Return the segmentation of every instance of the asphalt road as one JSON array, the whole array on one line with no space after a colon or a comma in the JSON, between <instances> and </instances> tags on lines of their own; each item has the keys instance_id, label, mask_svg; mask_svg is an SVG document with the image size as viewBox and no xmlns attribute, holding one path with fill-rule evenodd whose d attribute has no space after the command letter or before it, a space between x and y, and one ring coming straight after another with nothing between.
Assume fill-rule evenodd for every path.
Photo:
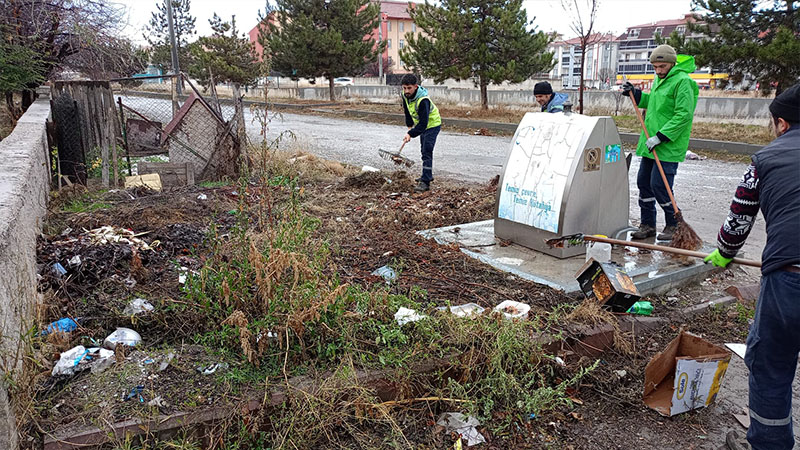
<instances>
[{"instance_id":1,"label":"asphalt road","mask_svg":"<svg viewBox=\"0 0 800 450\"><path fill-rule=\"evenodd\" d=\"M296 137L296 141L284 140L281 144L282 148L302 149L321 157L357 165L367 165L391 170L391 163L378 157L378 148L394 150L398 148L406 131L404 124L392 125L311 115L283 114L272 119L268 136L273 137L290 130ZM747 164L708 159L703 161L686 161L679 166L675 181L675 196L686 220L706 242L715 242L717 232L725 218L735 189ZM511 137L478 136L447 131L446 126L439 136L434 153L434 176L472 182L484 183L501 172L511 141ZM759 217L743 251L748 259L759 259L766 237L763 218ZM629 176L631 222L638 225L639 221L637 200L636 173L638 169L638 158L634 157ZM417 139L406 146L403 153L419 162L419 145ZM254 127L249 133L257 139L258 135ZM659 212L659 223L663 224L663 214Z\"/></svg>"}]
</instances>

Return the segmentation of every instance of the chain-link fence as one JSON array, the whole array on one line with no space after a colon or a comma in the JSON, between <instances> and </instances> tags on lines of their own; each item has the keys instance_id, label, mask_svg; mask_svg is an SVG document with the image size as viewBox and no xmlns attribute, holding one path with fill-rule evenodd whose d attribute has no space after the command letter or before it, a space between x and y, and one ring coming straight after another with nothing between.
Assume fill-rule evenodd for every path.
<instances>
[{"instance_id":1,"label":"chain-link fence","mask_svg":"<svg viewBox=\"0 0 800 450\"><path fill-rule=\"evenodd\" d=\"M238 170L240 143L236 132L238 123L236 119L234 102L230 100L226 102L209 101L187 80L180 76L165 76L163 77L122 79L114 80L114 96L117 100L120 113L120 120L123 124L123 141L128 154L132 157L143 157L155 155L167 155L170 164L188 165L198 180L218 179L227 176L235 176ZM178 95L176 83L182 82L186 85L187 95Z\"/></svg>"}]
</instances>

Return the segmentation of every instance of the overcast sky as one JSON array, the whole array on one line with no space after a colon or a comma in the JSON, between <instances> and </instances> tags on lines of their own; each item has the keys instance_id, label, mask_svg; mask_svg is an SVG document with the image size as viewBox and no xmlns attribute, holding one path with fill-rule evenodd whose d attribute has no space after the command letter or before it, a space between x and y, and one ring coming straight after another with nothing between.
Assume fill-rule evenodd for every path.
<instances>
[{"instance_id":1,"label":"overcast sky","mask_svg":"<svg viewBox=\"0 0 800 450\"><path fill-rule=\"evenodd\" d=\"M630 26L669 19L677 19L690 12L691 0L601 0L600 7L597 17L596 26L597 31L612 32L617 35L622 33ZM197 18L196 27L199 35L210 34L209 20L215 12L226 20L235 13L239 28L246 32L257 24L259 9L263 11L266 0L191 0L191 12ZM576 36L570 29L570 22L561 5L561 0L524 0L524 6L527 10L529 19L535 17L534 23L539 30L548 32L553 31L563 34L566 39ZM142 34L144 25L148 22L151 13L162 0L111 0L126 7L128 12L128 23L127 34L138 43L145 44ZM578 0L579 4L586 0Z\"/></svg>"}]
</instances>

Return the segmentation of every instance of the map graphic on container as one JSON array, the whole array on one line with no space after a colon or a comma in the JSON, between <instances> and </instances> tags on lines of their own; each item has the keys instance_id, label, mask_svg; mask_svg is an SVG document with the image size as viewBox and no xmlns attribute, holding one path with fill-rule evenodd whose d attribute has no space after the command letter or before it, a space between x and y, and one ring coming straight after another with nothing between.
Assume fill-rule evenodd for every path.
<instances>
[{"instance_id":1,"label":"map graphic on container","mask_svg":"<svg viewBox=\"0 0 800 450\"><path fill-rule=\"evenodd\" d=\"M498 217L554 233L558 233L559 217L563 195L575 155L581 155L578 149L584 138L583 129L572 129L577 127L563 115L550 115L549 121L538 121L535 114L527 114L520 124L507 166L499 199ZM551 120L559 116L562 120Z\"/></svg>"}]
</instances>

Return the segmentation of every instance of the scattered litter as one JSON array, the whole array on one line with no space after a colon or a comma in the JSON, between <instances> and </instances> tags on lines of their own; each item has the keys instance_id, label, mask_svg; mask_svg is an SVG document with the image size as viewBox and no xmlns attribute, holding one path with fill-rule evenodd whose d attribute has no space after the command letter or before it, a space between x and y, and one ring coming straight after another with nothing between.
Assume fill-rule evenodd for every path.
<instances>
[{"instance_id":1,"label":"scattered litter","mask_svg":"<svg viewBox=\"0 0 800 450\"><path fill-rule=\"evenodd\" d=\"M669 297L668 296L667 300L669 303L673 303L673 304L678 302L678 297L671 297L673 296Z\"/></svg>"},{"instance_id":2,"label":"scattered litter","mask_svg":"<svg viewBox=\"0 0 800 450\"><path fill-rule=\"evenodd\" d=\"M208 199L208 196L206 194L202 193L198 195L197 199L199 200L203 200L203 201Z\"/></svg>"},{"instance_id":3,"label":"scattered litter","mask_svg":"<svg viewBox=\"0 0 800 450\"><path fill-rule=\"evenodd\" d=\"M110 226L104 226L86 232L90 237L95 245L104 245L110 243L124 243L141 250L152 250L156 246L160 243L155 240L151 245L136 237L146 233L135 234L133 231L122 228Z\"/></svg>"},{"instance_id":4,"label":"scattered litter","mask_svg":"<svg viewBox=\"0 0 800 450\"><path fill-rule=\"evenodd\" d=\"M652 315L653 309L654 309L652 303L648 301L639 301L634 303L627 312L633 314L649 316Z\"/></svg>"},{"instance_id":5,"label":"scattered litter","mask_svg":"<svg viewBox=\"0 0 800 450\"><path fill-rule=\"evenodd\" d=\"M90 368L93 373L99 373L111 366L115 361L113 357L114 353L108 350L95 347L87 350L84 346L77 346L61 354L59 360L55 365L52 371L52 376L63 375L71 376L76 373L84 370Z\"/></svg>"},{"instance_id":6,"label":"scattered litter","mask_svg":"<svg viewBox=\"0 0 800 450\"><path fill-rule=\"evenodd\" d=\"M746 344L736 343L725 343L724 345L738 356L743 359L744 359L746 352L746 348L747 348Z\"/></svg>"},{"instance_id":7,"label":"scattered litter","mask_svg":"<svg viewBox=\"0 0 800 450\"><path fill-rule=\"evenodd\" d=\"M615 374L616 374L618 378L622 379L626 377L627 375L627 371L625 370L615 370Z\"/></svg>"},{"instance_id":8,"label":"scattered litter","mask_svg":"<svg viewBox=\"0 0 800 450\"><path fill-rule=\"evenodd\" d=\"M163 407L167 406L166 405L166 404L160 395L147 403L148 406Z\"/></svg>"},{"instance_id":9,"label":"scattered litter","mask_svg":"<svg viewBox=\"0 0 800 450\"><path fill-rule=\"evenodd\" d=\"M62 231L61 236L66 236L70 234L73 231L71 227L67 227Z\"/></svg>"},{"instance_id":10,"label":"scattered litter","mask_svg":"<svg viewBox=\"0 0 800 450\"><path fill-rule=\"evenodd\" d=\"M595 298L602 304L609 308L614 312L627 312L633 304L640 300L641 296L636 286L630 277L623 270L612 264L598 262L592 258L583 265L576 274L576 278L582 291L587 298Z\"/></svg>"},{"instance_id":11,"label":"scattered litter","mask_svg":"<svg viewBox=\"0 0 800 450\"><path fill-rule=\"evenodd\" d=\"M450 412L441 414L436 424L442 426L448 431L458 433L461 437L467 441L467 446L473 446L486 442L484 437L476 428L480 423L476 418L459 413Z\"/></svg>"},{"instance_id":12,"label":"scattered litter","mask_svg":"<svg viewBox=\"0 0 800 450\"><path fill-rule=\"evenodd\" d=\"M564 360L560 357L556 356L554 359L556 363L560 366L564 367L566 365Z\"/></svg>"},{"instance_id":13,"label":"scattered litter","mask_svg":"<svg viewBox=\"0 0 800 450\"><path fill-rule=\"evenodd\" d=\"M402 326L408 323L415 322L424 319L426 316L418 314L415 310L403 307L400 307L396 313L395 312L394 318L400 326Z\"/></svg>"},{"instance_id":14,"label":"scattered litter","mask_svg":"<svg viewBox=\"0 0 800 450\"><path fill-rule=\"evenodd\" d=\"M537 418L537 415L535 413L531 413L530 415L529 413L528 421L533 420Z\"/></svg>"},{"instance_id":15,"label":"scattered litter","mask_svg":"<svg viewBox=\"0 0 800 450\"><path fill-rule=\"evenodd\" d=\"M77 329L78 325L73 319L69 318L62 318L58 320L53 322L46 327L46 329L41 332L41 335L44 336L51 333L57 332L61 332L68 333Z\"/></svg>"},{"instance_id":16,"label":"scattered litter","mask_svg":"<svg viewBox=\"0 0 800 450\"><path fill-rule=\"evenodd\" d=\"M73 267L80 266L82 262L80 255L76 255L74 256L68 260L68 264Z\"/></svg>"},{"instance_id":17,"label":"scattered litter","mask_svg":"<svg viewBox=\"0 0 800 450\"><path fill-rule=\"evenodd\" d=\"M394 251L388 251L384 253L383 252L382 257L388 257L394 255Z\"/></svg>"},{"instance_id":18,"label":"scattered litter","mask_svg":"<svg viewBox=\"0 0 800 450\"><path fill-rule=\"evenodd\" d=\"M365 165L365 166L362 167L362 172L380 172L380 169L370 166Z\"/></svg>"},{"instance_id":19,"label":"scattered litter","mask_svg":"<svg viewBox=\"0 0 800 450\"><path fill-rule=\"evenodd\" d=\"M55 365L52 371L52 376L61 375L73 375L77 372L84 369L82 368L78 369L79 364L84 360L88 353L84 346L77 346L67 351L61 353L59 361Z\"/></svg>"},{"instance_id":20,"label":"scattered litter","mask_svg":"<svg viewBox=\"0 0 800 450\"><path fill-rule=\"evenodd\" d=\"M178 280L179 284L185 284L187 280L187 275L189 271L188 267L183 266L179 268L178 275Z\"/></svg>"},{"instance_id":21,"label":"scattered litter","mask_svg":"<svg viewBox=\"0 0 800 450\"><path fill-rule=\"evenodd\" d=\"M445 307L438 307L437 309L442 311L449 310L450 312L458 317L467 317L476 316L482 314L486 309L474 303L466 303L468 304Z\"/></svg>"},{"instance_id":22,"label":"scattered litter","mask_svg":"<svg viewBox=\"0 0 800 450\"><path fill-rule=\"evenodd\" d=\"M175 354L171 352L170 353L166 355L164 359L160 362L158 370L158 372L162 372L167 369L170 363L175 356Z\"/></svg>"},{"instance_id":23,"label":"scattered litter","mask_svg":"<svg viewBox=\"0 0 800 450\"><path fill-rule=\"evenodd\" d=\"M93 359L92 363L90 364L91 372L95 374L104 372L107 369L114 365L116 361L114 352L103 348L96 347L89 349L89 357Z\"/></svg>"},{"instance_id":24,"label":"scattered litter","mask_svg":"<svg viewBox=\"0 0 800 450\"><path fill-rule=\"evenodd\" d=\"M494 311L500 312L508 319L522 319L526 318L530 310L530 306L524 303L518 302L511 300L505 300L494 308Z\"/></svg>"},{"instance_id":25,"label":"scattered litter","mask_svg":"<svg viewBox=\"0 0 800 450\"><path fill-rule=\"evenodd\" d=\"M705 156L701 156L691 151L687 150L686 154L685 159L690 160L705 160L708 158Z\"/></svg>"},{"instance_id":26,"label":"scattered litter","mask_svg":"<svg viewBox=\"0 0 800 450\"><path fill-rule=\"evenodd\" d=\"M664 350L653 357L645 368L644 393L643 400L646 405L665 416L670 416L710 405L715 401L731 358L731 353L724 348L713 344L697 336L687 332L682 332L670 342Z\"/></svg>"},{"instance_id":27,"label":"scattered litter","mask_svg":"<svg viewBox=\"0 0 800 450\"><path fill-rule=\"evenodd\" d=\"M67 274L67 270L60 264L61 263L55 262L52 267L52 271L57 278L60 278Z\"/></svg>"},{"instance_id":28,"label":"scattered litter","mask_svg":"<svg viewBox=\"0 0 800 450\"><path fill-rule=\"evenodd\" d=\"M140 403L145 402L141 394L144 389L144 385L138 385L132 388L130 392L126 394L123 394L123 401L127 401L138 397Z\"/></svg>"},{"instance_id":29,"label":"scattered litter","mask_svg":"<svg viewBox=\"0 0 800 450\"><path fill-rule=\"evenodd\" d=\"M738 414L732 413L735 419L746 429L748 429L750 425L749 409L746 405L743 409L743 413Z\"/></svg>"},{"instance_id":30,"label":"scattered litter","mask_svg":"<svg viewBox=\"0 0 800 450\"><path fill-rule=\"evenodd\" d=\"M216 363L206 366L201 366L196 368L197 371L204 375L209 375L214 373L218 370L223 370L228 368L230 366L226 363Z\"/></svg>"},{"instance_id":31,"label":"scattered litter","mask_svg":"<svg viewBox=\"0 0 800 450\"><path fill-rule=\"evenodd\" d=\"M154 174L149 174L129 176L125 177L125 189L144 186L155 191L162 191L162 182L159 174L153 173Z\"/></svg>"},{"instance_id":32,"label":"scattered litter","mask_svg":"<svg viewBox=\"0 0 800 450\"><path fill-rule=\"evenodd\" d=\"M135 315L143 313L151 312L154 310L154 306L145 299L141 298L136 298L131 301L126 307L123 311L123 314L128 315Z\"/></svg>"},{"instance_id":33,"label":"scattered litter","mask_svg":"<svg viewBox=\"0 0 800 450\"><path fill-rule=\"evenodd\" d=\"M377 269L371 273L371 275L380 276L385 280L387 284L392 282L397 279L397 272L392 268L386 265Z\"/></svg>"},{"instance_id":34,"label":"scattered litter","mask_svg":"<svg viewBox=\"0 0 800 450\"><path fill-rule=\"evenodd\" d=\"M129 328L119 327L104 340L103 345L106 349L113 350L120 344L125 345L130 347L134 347L140 343L142 339L139 333Z\"/></svg>"}]
</instances>

